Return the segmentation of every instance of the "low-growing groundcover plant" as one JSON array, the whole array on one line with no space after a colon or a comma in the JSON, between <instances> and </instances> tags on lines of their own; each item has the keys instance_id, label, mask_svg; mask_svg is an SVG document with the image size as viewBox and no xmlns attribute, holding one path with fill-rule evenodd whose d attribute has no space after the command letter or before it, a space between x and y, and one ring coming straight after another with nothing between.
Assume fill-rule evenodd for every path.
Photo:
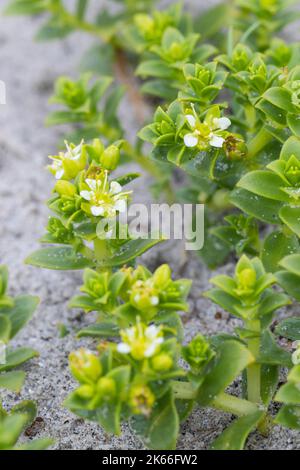
<instances>
[{"instance_id":1,"label":"low-growing groundcover plant","mask_svg":"<svg viewBox=\"0 0 300 470\"><path fill-rule=\"evenodd\" d=\"M61 0L12 0L7 8L10 13L47 13L51 17L39 37L61 37L77 29L92 33L103 41L92 70L107 75L104 59L121 74L133 107L141 108L146 101L141 94L155 96L147 105L154 107L153 119L138 132L139 140L132 146L127 143L116 113L122 91L117 89L100 102L112 81L103 76L90 83L91 76L84 75L77 81L64 77L57 81L54 100L65 108L49 116L49 123L74 123L75 127L64 150L51 157L49 168L55 179L53 195L48 203L52 215L41 241L48 245L29 256L27 263L50 269L85 269L81 293L71 300L70 307L98 312L98 321L77 334L100 339L97 352L84 348L70 354L70 369L79 386L65 401L65 406L81 417L98 422L108 432L119 434L122 422L127 422L148 448L175 449L181 424L197 406L219 409L233 414L237 418L212 444L213 449L242 449L250 432L256 429L265 436L274 423L300 430L299 318L288 318L279 323L274 321L276 311L300 298L299 202L300 162L299 92L300 88L299 43L291 44L276 36L284 27L299 16L291 7L294 2L287 0L237 0L219 5L196 19L174 4L166 11L155 10L152 2L122 2L123 9L117 16L102 12L93 23L87 19L88 1L77 1L77 10L70 12ZM239 258L233 277L222 275L212 278L213 289L204 294L241 321L233 335L221 333L208 338L198 332L188 344L184 343L180 312L188 309L186 301L191 281L184 279L174 280L168 265L159 266L153 273L135 261L137 257L160 241L119 236L128 230L120 221L119 215L125 212L132 191L126 187L138 174L113 177L113 171L129 156L156 174L162 172L167 176L159 180L159 188L167 188L167 194L184 202L205 203L207 240L201 254L209 266L225 260L231 252ZM186 186L174 194L171 177L174 168L186 175ZM139 91L127 72L130 67L136 67L136 74L145 80ZM242 387L239 396L229 394L228 387L241 375ZM100 223L107 218L116 222L117 236L113 236L111 228ZM283 404L275 416L268 411L273 401ZM279 376L288 370L287 381L279 387ZM153 146L149 157L141 141Z\"/></svg>"},{"instance_id":2,"label":"low-growing groundcover plant","mask_svg":"<svg viewBox=\"0 0 300 470\"><path fill-rule=\"evenodd\" d=\"M0 373L0 387L16 392L20 392L25 379L25 372L21 370L13 370L34 357L38 356L38 352L31 348L25 347L12 348L9 344L10 340L15 337L18 332L22 329L31 318L39 302L38 297L27 295L21 295L14 298L7 294L8 276L8 270L3 264L0 268L0 340L1 350Z\"/></svg>"},{"instance_id":3,"label":"low-growing groundcover plant","mask_svg":"<svg viewBox=\"0 0 300 470\"><path fill-rule=\"evenodd\" d=\"M13 348L9 346L9 342L26 324L31 318L39 302L37 297L29 295L21 295L14 298L7 294L8 272L6 266L2 265L0 268L0 375L0 387L14 392L19 393L23 385L25 378L25 372L21 370L14 370L34 357L38 356L38 352L28 347L23 347ZM32 401L22 401L7 412L0 403L0 450L41 450L50 446L53 441L47 438L35 440L17 445L17 441L22 433L35 419L37 412L36 404Z\"/></svg>"}]
</instances>

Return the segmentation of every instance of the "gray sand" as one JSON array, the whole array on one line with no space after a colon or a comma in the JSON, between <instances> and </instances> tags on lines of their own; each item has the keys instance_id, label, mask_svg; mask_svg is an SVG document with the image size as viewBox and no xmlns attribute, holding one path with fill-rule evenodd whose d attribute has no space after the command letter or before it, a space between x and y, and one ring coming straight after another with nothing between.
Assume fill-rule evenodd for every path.
<instances>
[{"instance_id":1,"label":"gray sand","mask_svg":"<svg viewBox=\"0 0 300 470\"><path fill-rule=\"evenodd\" d=\"M28 254L39 246L37 240L43 233L48 214L45 202L51 191L52 179L45 169L48 154L55 152L58 139L62 134L62 129L45 128L44 120L51 107L47 103L56 77L62 74L74 74L80 57L90 43L90 38L77 34L63 41L46 43L33 43L33 35L39 23L39 19L1 17L0 44L1 79L7 83L7 104L0 106L0 120L1 220L0 229L1 263L6 263L10 270L10 290L12 294L29 293L40 295L41 303L35 316L27 327L18 337L14 344L31 346L40 352L40 357L26 365L27 379L21 395L21 399L33 399L37 401L41 419L30 431L30 437L52 436L56 442L54 449L138 449L142 446L125 425L122 437L110 437L96 425L81 421L62 407L62 402L75 384L68 371L68 353L82 345L94 346L92 340L78 341L73 337L76 330L94 320L93 314L84 317L77 311L67 309L67 302L81 283L81 273L44 271L23 265L23 261ZM204 335L222 331L231 332L238 322L200 295L208 288L211 274L192 253L184 266L184 259L182 248L172 242L153 250L142 258L151 269L163 262L169 262L177 275L182 263L180 275L195 280L190 298L191 310L184 318L187 340L200 330ZM197 409L182 427L177 449L207 449L212 441L232 420L232 416L212 410ZM267 439L253 432L248 442L248 449L300 449L300 434L276 426ZM144 192L151 182L148 176L143 176L135 185L135 201L151 201L151 196ZM57 327L58 322L66 323L71 333L63 339L59 338ZM18 401L20 397L1 392L6 407ZM130 134L135 129L136 123L128 121L125 102L122 113ZM232 272L233 264L228 264L218 272ZM299 306L281 314L297 314ZM240 385L236 383L232 388L233 392ZM136 169L133 165L129 165L129 170ZM182 256L178 256L178 249L182 251Z\"/></svg>"}]
</instances>

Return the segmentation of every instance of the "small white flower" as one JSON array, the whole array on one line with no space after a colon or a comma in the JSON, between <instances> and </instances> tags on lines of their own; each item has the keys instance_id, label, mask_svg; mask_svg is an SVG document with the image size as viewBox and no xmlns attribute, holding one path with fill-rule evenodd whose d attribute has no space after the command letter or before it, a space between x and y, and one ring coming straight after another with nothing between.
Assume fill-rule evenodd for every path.
<instances>
[{"instance_id":1,"label":"small white flower","mask_svg":"<svg viewBox=\"0 0 300 470\"><path fill-rule=\"evenodd\" d=\"M128 329L121 331L121 336L123 341L117 345L117 349L119 353L126 354L131 353L134 358L140 360L145 358L149 358L155 355L159 350L160 346L164 341L161 327L156 327L155 325L151 325L147 327L138 321L137 325Z\"/></svg>"},{"instance_id":2,"label":"small white flower","mask_svg":"<svg viewBox=\"0 0 300 470\"><path fill-rule=\"evenodd\" d=\"M90 212L95 216L114 217L117 212L125 212L127 207L127 197L132 191L122 192L122 187L117 181L108 182L108 173L106 170L101 179L94 179L88 178L84 181L90 190L85 189L80 192L81 197L90 203Z\"/></svg>"},{"instance_id":3,"label":"small white flower","mask_svg":"<svg viewBox=\"0 0 300 470\"><path fill-rule=\"evenodd\" d=\"M205 119L204 122L197 122L197 118L196 114L188 114L185 116L189 126L193 132L189 132L183 137L185 146L189 148L193 148L199 145L203 150L209 145L216 148L221 148L225 140L220 133L226 130L231 124L230 118L225 117L215 118L210 121Z\"/></svg>"},{"instance_id":4,"label":"small white flower","mask_svg":"<svg viewBox=\"0 0 300 470\"><path fill-rule=\"evenodd\" d=\"M66 152L60 152L58 156L48 156L54 162L48 167L54 174L56 179L58 180L65 176L64 161L69 160L76 162L76 166L80 165L80 159L82 155L82 150L84 142L83 139L80 144L73 148L69 145L66 140L65 143L67 150ZM83 168L85 162L83 162Z\"/></svg>"}]
</instances>

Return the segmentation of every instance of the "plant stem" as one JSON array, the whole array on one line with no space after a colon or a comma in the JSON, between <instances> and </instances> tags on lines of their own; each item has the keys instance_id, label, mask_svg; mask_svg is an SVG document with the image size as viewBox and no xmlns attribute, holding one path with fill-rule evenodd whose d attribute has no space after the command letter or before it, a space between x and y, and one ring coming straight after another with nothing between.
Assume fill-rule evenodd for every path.
<instances>
[{"instance_id":1,"label":"plant stem","mask_svg":"<svg viewBox=\"0 0 300 470\"><path fill-rule=\"evenodd\" d=\"M258 409L256 405L247 400L239 398L223 392L218 395L210 404L215 408L233 414L237 416L242 416L256 412Z\"/></svg>"},{"instance_id":2,"label":"plant stem","mask_svg":"<svg viewBox=\"0 0 300 470\"><path fill-rule=\"evenodd\" d=\"M210 402L209 406L238 416L242 416L253 413L257 410L257 406L247 400L236 397L228 394L222 391L212 402ZM192 400L196 399L197 395L197 390L188 382L172 381L172 387L174 392L175 398L179 399L188 400Z\"/></svg>"},{"instance_id":3,"label":"plant stem","mask_svg":"<svg viewBox=\"0 0 300 470\"><path fill-rule=\"evenodd\" d=\"M254 403L259 404L261 403L261 365L255 362L255 363L248 366L247 371L247 382L248 400ZM260 350L260 334L261 328L260 321L256 320L247 323L247 329L257 332L258 337L252 338L248 340L248 349L257 360Z\"/></svg>"},{"instance_id":4,"label":"plant stem","mask_svg":"<svg viewBox=\"0 0 300 470\"><path fill-rule=\"evenodd\" d=\"M255 137L249 142L248 149L248 158L252 158L258 154L272 139L272 137L270 133L263 127L262 127Z\"/></svg>"},{"instance_id":5,"label":"plant stem","mask_svg":"<svg viewBox=\"0 0 300 470\"><path fill-rule=\"evenodd\" d=\"M109 254L108 245L107 246L107 241L99 238L94 239L94 245L95 257L100 266L102 263L103 265L103 261L108 258ZM99 266L96 271L102 271L103 269ZM106 271L108 269L106 268L105 268Z\"/></svg>"}]
</instances>

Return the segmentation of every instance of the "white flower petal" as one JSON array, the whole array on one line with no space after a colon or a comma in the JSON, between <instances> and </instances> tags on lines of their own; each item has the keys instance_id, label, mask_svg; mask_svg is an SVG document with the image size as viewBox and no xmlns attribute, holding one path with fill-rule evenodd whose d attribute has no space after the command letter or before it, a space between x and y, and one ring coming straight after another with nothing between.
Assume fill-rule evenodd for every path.
<instances>
[{"instance_id":1,"label":"white flower petal","mask_svg":"<svg viewBox=\"0 0 300 470\"><path fill-rule=\"evenodd\" d=\"M55 178L59 180L60 179L61 179L64 173L64 169L60 169L58 170L57 170L55 174Z\"/></svg>"},{"instance_id":2,"label":"white flower petal","mask_svg":"<svg viewBox=\"0 0 300 470\"><path fill-rule=\"evenodd\" d=\"M191 114L187 114L186 117L186 119L191 127L192 128L194 129L196 125L196 118Z\"/></svg>"},{"instance_id":3,"label":"white flower petal","mask_svg":"<svg viewBox=\"0 0 300 470\"><path fill-rule=\"evenodd\" d=\"M217 148L221 148L222 147L225 140L225 139L221 137L214 134L213 134L210 140L210 145Z\"/></svg>"},{"instance_id":4,"label":"white flower petal","mask_svg":"<svg viewBox=\"0 0 300 470\"><path fill-rule=\"evenodd\" d=\"M124 343L119 343L117 346L117 351L122 354L128 354L131 350L130 346L128 344Z\"/></svg>"},{"instance_id":5,"label":"white flower petal","mask_svg":"<svg viewBox=\"0 0 300 470\"><path fill-rule=\"evenodd\" d=\"M95 216L99 216L103 215L104 211L104 208L101 206L91 206L91 213Z\"/></svg>"},{"instance_id":6,"label":"white flower petal","mask_svg":"<svg viewBox=\"0 0 300 470\"><path fill-rule=\"evenodd\" d=\"M150 325L150 326L146 328L145 332L145 336L149 339L155 339L158 334L159 334L160 330L160 328L159 328L154 325Z\"/></svg>"},{"instance_id":7,"label":"white flower petal","mask_svg":"<svg viewBox=\"0 0 300 470\"><path fill-rule=\"evenodd\" d=\"M153 296L152 298L151 296L151 305L155 306L158 305L159 301L159 298L157 296Z\"/></svg>"},{"instance_id":8,"label":"white flower petal","mask_svg":"<svg viewBox=\"0 0 300 470\"><path fill-rule=\"evenodd\" d=\"M153 343L149 345L146 349L144 353L145 358L146 357L150 357L154 355L156 351L157 347L155 343Z\"/></svg>"},{"instance_id":9,"label":"white flower petal","mask_svg":"<svg viewBox=\"0 0 300 470\"><path fill-rule=\"evenodd\" d=\"M186 134L184 137L184 142L186 146L187 147L191 148L197 146L198 142L198 137L193 134L189 133L191 134Z\"/></svg>"},{"instance_id":10,"label":"white flower petal","mask_svg":"<svg viewBox=\"0 0 300 470\"><path fill-rule=\"evenodd\" d=\"M121 200L117 200L114 206L115 210L121 212L125 212L127 207L126 201L123 199L119 199Z\"/></svg>"},{"instance_id":11,"label":"white flower petal","mask_svg":"<svg viewBox=\"0 0 300 470\"><path fill-rule=\"evenodd\" d=\"M112 181L110 185L110 192L113 194L117 194L121 192L122 191L122 187L118 182L114 181Z\"/></svg>"},{"instance_id":12,"label":"white flower petal","mask_svg":"<svg viewBox=\"0 0 300 470\"><path fill-rule=\"evenodd\" d=\"M218 129L225 130L231 125L231 120L229 118L225 117L221 117L216 119L217 122L216 123Z\"/></svg>"},{"instance_id":13,"label":"white flower petal","mask_svg":"<svg viewBox=\"0 0 300 470\"><path fill-rule=\"evenodd\" d=\"M94 179L89 179L89 178L85 180L86 183L90 188L91 189L95 191L97 188L97 181Z\"/></svg>"},{"instance_id":14,"label":"white flower petal","mask_svg":"<svg viewBox=\"0 0 300 470\"><path fill-rule=\"evenodd\" d=\"M80 192L80 196L85 199L85 200L90 201L92 196L92 192L90 191L84 190Z\"/></svg>"}]
</instances>

